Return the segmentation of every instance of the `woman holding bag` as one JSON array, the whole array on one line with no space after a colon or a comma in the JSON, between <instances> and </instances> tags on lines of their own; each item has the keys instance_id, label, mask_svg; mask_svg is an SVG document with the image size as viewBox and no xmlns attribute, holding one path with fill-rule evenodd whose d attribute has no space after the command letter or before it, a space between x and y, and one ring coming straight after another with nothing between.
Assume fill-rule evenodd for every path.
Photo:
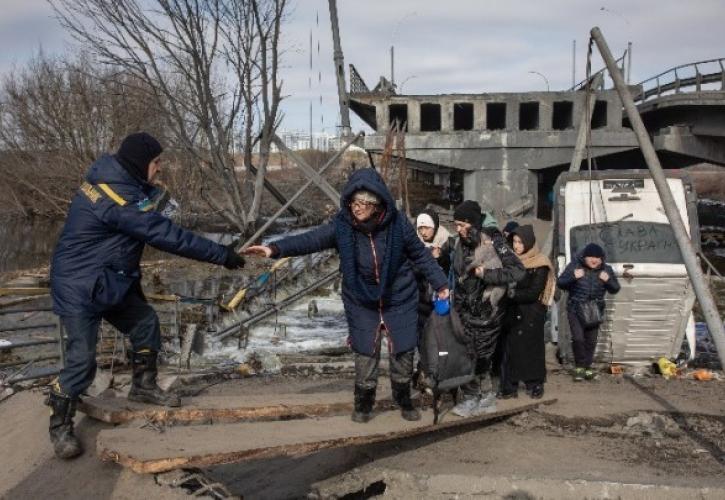
<instances>
[{"instance_id":1,"label":"woman holding bag","mask_svg":"<svg viewBox=\"0 0 725 500\"><path fill-rule=\"evenodd\" d=\"M571 333L573 351L575 360L574 381L593 380L595 375L591 367L599 333L599 325L603 319L604 309L604 297L606 293L616 294L620 290L620 286L612 268L605 261L605 253L602 247L594 243L589 243L567 266L557 280L558 287L569 292L567 304L567 316Z\"/></svg>"}]
</instances>

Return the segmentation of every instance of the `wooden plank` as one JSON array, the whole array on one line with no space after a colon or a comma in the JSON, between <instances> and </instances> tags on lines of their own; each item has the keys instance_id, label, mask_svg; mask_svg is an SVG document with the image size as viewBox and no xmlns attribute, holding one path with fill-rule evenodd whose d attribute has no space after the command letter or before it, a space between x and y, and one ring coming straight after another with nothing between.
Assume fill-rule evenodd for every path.
<instances>
[{"instance_id":1,"label":"wooden plank","mask_svg":"<svg viewBox=\"0 0 725 500\"><path fill-rule=\"evenodd\" d=\"M521 405L518 401L506 401L501 404L504 408L496 412L466 419L457 418L437 425L432 425L431 411L424 412L424 418L417 422L404 421L397 411L377 414L373 420L364 425L353 423L348 416L342 416L286 421L227 424L208 426L188 426L167 428L162 433L148 428L119 428L100 431L97 438L97 453L103 460L116 462L138 473L157 473L179 468L202 467L282 456L300 456L324 449L366 444L411 437L456 428L464 429L493 423L502 418L533 409L540 405L554 403L556 399Z\"/></svg>"},{"instance_id":2,"label":"wooden plank","mask_svg":"<svg viewBox=\"0 0 725 500\"><path fill-rule=\"evenodd\" d=\"M50 288L32 287L0 287L0 297L7 296L33 296L48 295L50 291Z\"/></svg>"},{"instance_id":3,"label":"wooden plank","mask_svg":"<svg viewBox=\"0 0 725 500\"><path fill-rule=\"evenodd\" d=\"M86 397L78 406L78 410L97 420L113 424L120 424L135 421L151 421L166 424L190 424L253 421L286 420L303 418L349 414L353 411L352 390L332 393L312 394L287 394L275 395L273 400L268 396L253 395L247 396L208 396L182 400L184 406L175 408L154 406L130 401L124 398L100 398ZM376 403L376 410L381 411L389 409L394 405L391 400L381 398Z\"/></svg>"}]
</instances>

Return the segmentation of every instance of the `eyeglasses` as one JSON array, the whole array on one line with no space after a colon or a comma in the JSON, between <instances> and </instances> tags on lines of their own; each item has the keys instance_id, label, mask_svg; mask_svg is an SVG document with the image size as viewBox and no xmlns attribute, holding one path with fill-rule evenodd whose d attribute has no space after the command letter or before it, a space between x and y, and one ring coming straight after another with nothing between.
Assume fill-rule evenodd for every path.
<instances>
[{"instance_id":1,"label":"eyeglasses","mask_svg":"<svg viewBox=\"0 0 725 500\"><path fill-rule=\"evenodd\" d=\"M350 207L354 209L368 209L376 206L376 204L375 203L359 200L354 200L350 203Z\"/></svg>"}]
</instances>

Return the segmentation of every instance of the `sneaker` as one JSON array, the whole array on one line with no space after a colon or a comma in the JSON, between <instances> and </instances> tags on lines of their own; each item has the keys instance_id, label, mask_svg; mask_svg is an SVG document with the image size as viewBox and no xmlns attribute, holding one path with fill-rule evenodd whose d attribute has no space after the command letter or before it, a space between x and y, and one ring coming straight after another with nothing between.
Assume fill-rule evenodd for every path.
<instances>
[{"instance_id":1,"label":"sneaker","mask_svg":"<svg viewBox=\"0 0 725 500\"><path fill-rule=\"evenodd\" d=\"M476 416L488 413L492 413L497 410L496 401L496 396L492 391L480 399L478 404L476 408L472 411L471 416Z\"/></svg>"},{"instance_id":2,"label":"sneaker","mask_svg":"<svg viewBox=\"0 0 725 500\"><path fill-rule=\"evenodd\" d=\"M505 399L518 398L518 392L516 391L500 391L496 393L496 398L499 399Z\"/></svg>"},{"instance_id":3,"label":"sneaker","mask_svg":"<svg viewBox=\"0 0 725 500\"><path fill-rule=\"evenodd\" d=\"M590 381L594 380L598 377L597 376L596 372L592 369L588 368L584 370L584 376L585 380Z\"/></svg>"},{"instance_id":4,"label":"sneaker","mask_svg":"<svg viewBox=\"0 0 725 500\"><path fill-rule=\"evenodd\" d=\"M583 368L576 368L573 372L573 381L575 382L579 382L584 380L585 374L585 369Z\"/></svg>"},{"instance_id":5,"label":"sneaker","mask_svg":"<svg viewBox=\"0 0 725 500\"><path fill-rule=\"evenodd\" d=\"M459 403L451 410L453 414L457 415L461 417L466 418L472 416L473 411L478 407L479 403L479 397L475 396L465 396L463 400Z\"/></svg>"}]
</instances>

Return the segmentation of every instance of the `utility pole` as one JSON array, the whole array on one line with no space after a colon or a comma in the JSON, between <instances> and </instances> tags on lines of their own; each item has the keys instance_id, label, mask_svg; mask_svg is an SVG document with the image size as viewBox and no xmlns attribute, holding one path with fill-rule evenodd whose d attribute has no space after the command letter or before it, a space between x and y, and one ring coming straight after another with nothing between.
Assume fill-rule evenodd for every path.
<instances>
[{"instance_id":1,"label":"utility pole","mask_svg":"<svg viewBox=\"0 0 725 500\"><path fill-rule=\"evenodd\" d=\"M390 50L390 65L391 63L390 71L390 75L391 83L394 87L395 83L394 70L394 47L395 46L391 45Z\"/></svg>"},{"instance_id":2,"label":"utility pole","mask_svg":"<svg viewBox=\"0 0 725 500\"><path fill-rule=\"evenodd\" d=\"M627 62L626 81L629 86L631 79L631 73L632 51L632 42L628 42L627 57Z\"/></svg>"},{"instance_id":3,"label":"utility pole","mask_svg":"<svg viewBox=\"0 0 725 500\"><path fill-rule=\"evenodd\" d=\"M572 83L571 87L573 90L576 85L576 39L574 39L572 43Z\"/></svg>"},{"instance_id":4,"label":"utility pole","mask_svg":"<svg viewBox=\"0 0 725 500\"><path fill-rule=\"evenodd\" d=\"M585 93L585 103L581 110L581 114L577 131L577 138L572 158L569 169L570 172L576 172L580 171L580 167L584 152L591 130L591 119L596 100L596 93L603 81L603 72L596 74L593 79L589 82L589 88L590 92Z\"/></svg>"},{"instance_id":5,"label":"utility pole","mask_svg":"<svg viewBox=\"0 0 725 500\"><path fill-rule=\"evenodd\" d=\"M698 261L696 253L676 205L675 201L652 143L620 70L599 28L595 26L590 32L597 45L601 55L607 66L631 124L663 205L664 210L672 229L690 279L703 314L716 347L721 363L725 366L725 328Z\"/></svg>"},{"instance_id":6,"label":"utility pole","mask_svg":"<svg viewBox=\"0 0 725 500\"><path fill-rule=\"evenodd\" d=\"M330 15L333 40L334 53L333 54L335 69L338 92L341 121L341 136L346 137L351 135L350 117L349 110L349 99L346 88L344 61L343 53L341 47L336 0L328 0Z\"/></svg>"}]
</instances>

